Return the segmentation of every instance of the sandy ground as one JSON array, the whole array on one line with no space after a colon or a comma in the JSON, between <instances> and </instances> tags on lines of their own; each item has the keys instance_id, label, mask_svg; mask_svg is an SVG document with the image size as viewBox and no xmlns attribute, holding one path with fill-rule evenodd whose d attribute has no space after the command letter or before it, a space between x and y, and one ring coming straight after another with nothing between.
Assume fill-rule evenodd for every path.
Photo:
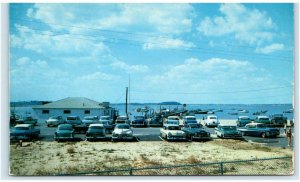
<instances>
[{"instance_id":1,"label":"sandy ground","mask_svg":"<svg viewBox=\"0 0 300 182\"><path fill-rule=\"evenodd\" d=\"M150 166L190 164L210 162L218 162L232 160L242 160L264 158L286 156L292 156L294 152L290 149L280 148L270 148L237 140L217 140L206 142L167 142L163 141L151 142L119 142L115 143L109 142L65 142L67 143L47 142L23 143L24 147L16 147L15 143L10 146L10 171L11 175L19 175L23 176L32 175L50 175L94 171L134 167L138 168ZM275 161L258 162L254 163L229 165L225 166L226 174L240 174L244 175L261 174L268 174L275 175L279 174L288 175L292 173L293 167L291 160L273 160ZM209 166L201 169L195 168L169 170L171 169L159 170L138 171L133 174L135 175L203 175L218 174L219 166ZM128 172L124 173L116 173L113 175L128 175Z\"/></svg>"}]
</instances>

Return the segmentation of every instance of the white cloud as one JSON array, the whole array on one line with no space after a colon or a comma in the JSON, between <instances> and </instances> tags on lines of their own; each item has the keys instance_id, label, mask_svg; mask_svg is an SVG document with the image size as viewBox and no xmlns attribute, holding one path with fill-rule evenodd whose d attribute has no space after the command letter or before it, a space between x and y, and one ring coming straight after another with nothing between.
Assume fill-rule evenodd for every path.
<instances>
[{"instance_id":1,"label":"white cloud","mask_svg":"<svg viewBox=\"0 0 300 182\"><path fill-rule=\"evenodd\" d=\"M255 52L259 53L268 54L278 51L282 50L286 47L282 44L276 43L263 47L259 48L256 48Z\"/></svg>"},{"instance_id":2,"label":"white cloud","mask_svg":"<svg viewBox=\"0 0 300 182\"><path fill-rule=\"evenodd\" d=\"M196 46L193 43L189 42L185 42L184 40L178 39L174 38L176 39L161 37L157 37L159 38L149 38L143 46L143 49L177 49L181 48L182 49L186 49L191 48Z\"/></svg>"},{"instance_id":3,"label":"white cloud","mask_svg":"<svg viewBox=\"0 0 300 182\"><path fill-rule=\"evenodd\" d=\"M149 71L149 69L147 65L131 65L124 63L126 62L118 61L117 60L115 61L110 65L114 68L123 70L127 72L127 73L131 73L133 72L138 73L145 72Z\"/></svg>"},{"instance_id":4,"label":"white cloud","mask_svg":"<svg viewBox=\"0 0 300 182\"><path fill-rule=\"evenodd\" d=\"M22 57L16 60L16 64L19 66L22 66L28 64L30 60L28 57Z\"/></svg>"},{"instance_id":5,"label":"white cloud","mask_svg":"<svg viewBox=\"0 0 300 182\"><path fill-rule=\"evenodd\" d=\"M207 36L214 36L233 35L235 39L245 43L252 44L260 44L266 41L272 40L274 36L274 32L272 32L276 27L271 18L264 12L260 11L256 9L247 9L244 5L240 4L235 4L230 3L221 5L219 10L224 16L210 17L205 17L200 23L198 30L202 33Z\"/></svg>"},{"instance_id":6,"label":"white cloud","mask_svg":"<svg viewBox=\"0 0 300 182\"><path fill-rule=\"evenodd\" d=\"M96 72L91 74L90 74L79 77L78 79L82 81L90 81L105 80L103 81L116 80L120 78L121 77L114 75L100 72Z\"/></svg>"}]
</instances>

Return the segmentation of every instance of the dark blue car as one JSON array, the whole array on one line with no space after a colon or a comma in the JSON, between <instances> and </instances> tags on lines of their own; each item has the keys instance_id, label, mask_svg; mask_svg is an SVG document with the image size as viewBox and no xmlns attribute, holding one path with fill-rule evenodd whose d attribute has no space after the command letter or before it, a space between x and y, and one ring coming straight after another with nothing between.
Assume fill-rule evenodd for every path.
<instances>
[{"instance_id":1,"label":"dark blue car","mask_svg":"<svg viewBox=\"0 0 300 182\"><path fill-rule=\"evenodd\" d=\"M245 127L238 128L238 129L241 133L244 136L248 135L249 136L264 137L262 138L271 137L278 137L276 136L280 135L280 130L276 128L272 128L267 125L268 124L258 123L250 123L246 125L245 126Z\"/></svg>"}]
</instances>

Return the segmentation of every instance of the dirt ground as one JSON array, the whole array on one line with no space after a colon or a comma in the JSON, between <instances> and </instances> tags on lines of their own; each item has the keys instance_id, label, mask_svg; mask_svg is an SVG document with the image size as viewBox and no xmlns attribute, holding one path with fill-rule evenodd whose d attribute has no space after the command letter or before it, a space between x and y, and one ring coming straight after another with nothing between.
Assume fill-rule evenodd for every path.
<instances>
[{"instance_id":1,"label":"dirt ground","mask_svg":"<svg viewBox=\"0 0 300 182\"><path fill-rule=\"evenodd\" d=\"M236 140L215 140L207 142L167 142L163 141L151 142L119 142L115 143L109 142L65 142L67 143L47 142L23 143L23 147L16 147L15 143L10 146L10 174L18 176L47 175L55 175L71 173L90 172L105 170L125 168L141 168L151 166L162 166L171 165L194 164L238 160L243 160L287 156L293 156L293 150L286 148L271 148ZM293 173L293 164L291 160L273 160L271 161L234 164L228 164L224 166L225 174L242 175L289 175ZM151 170L137 171L133 175L217 175L220 167L211 165L206 167L196 168ZM128 175L128 171L123 173L116 173L110 175Z\"/></svg>"}]
</instances>

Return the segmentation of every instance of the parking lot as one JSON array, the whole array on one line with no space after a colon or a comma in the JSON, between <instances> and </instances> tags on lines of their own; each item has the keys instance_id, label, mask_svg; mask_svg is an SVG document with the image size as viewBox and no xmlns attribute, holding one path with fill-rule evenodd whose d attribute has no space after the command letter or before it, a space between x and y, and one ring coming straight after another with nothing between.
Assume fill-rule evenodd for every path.
<instances>
[{"instance_id":1,"label":"parking lot","mask_svg":"<svg viewBox=\"0 0 300 182\"><path fill-rule=\"evenodd\" d=\"M287 140L284 134L284 132L283 128L280 128L280 133L281 133L278 137L274 138L265 138L246 136L244 137L245 141L251 142L254 143L259 143L263 144L267 146L282 147L287 147ZM160 128L158 127L150 127L148 128L132 128L134 136L139 140L137 141L162 141L162 140L159 136L160 132ZM40 140L43 141L54 141L54 133L57 127L47 127L45 123L39 123L37 127L35 128L40 129L41 133L40 134ZM216 139L221 140L216 136L214 132L214 128L209 128L205 127L205 129L211 133L211 135L212 139ZM80 141L85 140L85 134L75 134L76 138ZM110 136L110 134L108 134L108 139Z\"/></svg>"}]
</instances>

